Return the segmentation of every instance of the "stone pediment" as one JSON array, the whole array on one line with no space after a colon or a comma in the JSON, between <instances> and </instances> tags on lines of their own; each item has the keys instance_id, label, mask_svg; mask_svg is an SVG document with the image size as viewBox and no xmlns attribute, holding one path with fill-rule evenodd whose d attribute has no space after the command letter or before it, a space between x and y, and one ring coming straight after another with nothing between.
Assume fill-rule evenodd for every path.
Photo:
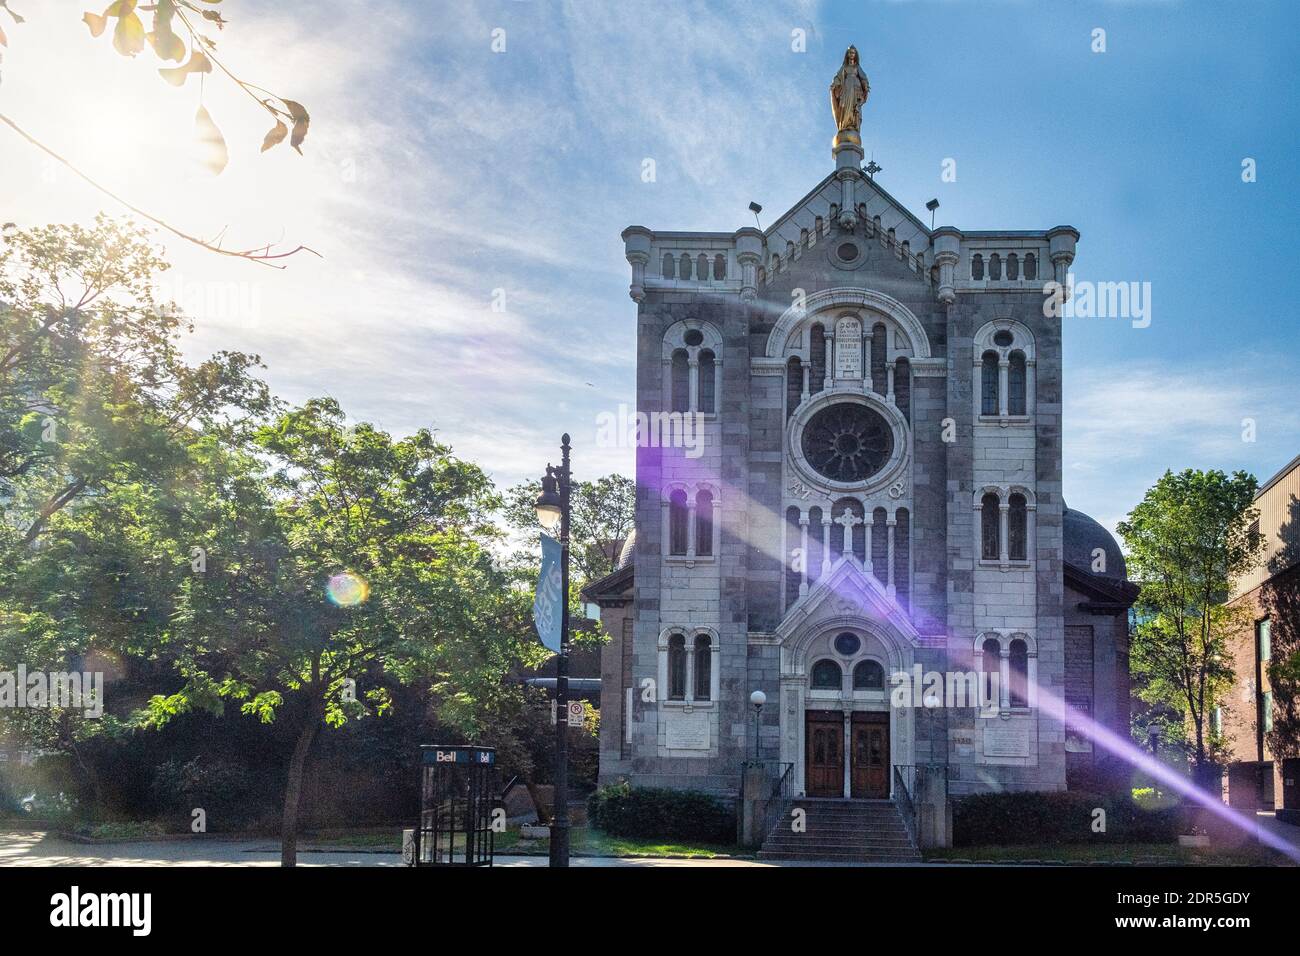
<instances>
[{"instance_id":1,"label":"stone pediment","mask_svg":"<svg viewBox=\"0 0 1300 956\"><path fill-rule=\"evenodd\" d=\"M844 556L805 595L791 606L775 633L781 644L796 634L803 634L823 623L829 624L850 619L864 619L881 625L903 637L914 646L919 645L919 634L904 611L873 574L866 572L854 557Z\"/></svg>"},{"instance_id":2,"label":"stone pediment","mask_svg":"<svg viewBox=\"0 0 1300 956\"><path fill-rule=\"evenodd\" d=\"M831 173L779 218L765 232L767 250L784 258L788 250L803 248L809 235L815 235L819 218L825 229L834 224L831 218L832 206L839 210L843 203L843 185L836 173ZM892 229L895 241L900 246L905 240L914 254L925 252L930 245L930 230L904 206L864 173L853 172L853 197L856 208L865 206L865 216L873 225L878 216L880 231L887 233ZM860 234L865 230L859 221L855 230Z\"/></svg>"}]
</instances>

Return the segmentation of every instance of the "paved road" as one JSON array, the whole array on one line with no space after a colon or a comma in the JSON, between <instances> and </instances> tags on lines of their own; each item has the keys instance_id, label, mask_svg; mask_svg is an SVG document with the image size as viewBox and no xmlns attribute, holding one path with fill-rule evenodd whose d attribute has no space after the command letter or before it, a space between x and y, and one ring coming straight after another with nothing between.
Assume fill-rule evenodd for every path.
<instances>
[{"instance_id":1,"label":"paved road","mask_svg":"<svg viewBox=\"0 0 1300 956\"><path fill-rule=\"evenodd\" d=\"M86 844L67 841L43 832L0 833L0 866L279 866L279 846L275 841L208 838L201 839L151 840L98 844ZM399 852L322 851L307 843L299 850L298 863L304 866L398 867L402 865ZM781 864L751 860L712 860L574 857L572 865L578 867L768 867ZM539 856L497 856L495 864L499 866L539 867L548 865L546 858Z\"/></svg>"}]
</instances>

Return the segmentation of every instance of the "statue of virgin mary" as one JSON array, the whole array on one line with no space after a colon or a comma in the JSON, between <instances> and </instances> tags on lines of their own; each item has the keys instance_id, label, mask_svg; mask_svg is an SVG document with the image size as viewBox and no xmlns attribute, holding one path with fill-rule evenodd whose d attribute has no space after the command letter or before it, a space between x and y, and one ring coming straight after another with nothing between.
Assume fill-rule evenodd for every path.
<instances>
[{"instance_id":1,"label":"statue of virgin mary","mask_svg":"<svg viewBox=\"0 0 1300 956\"><path fill-rule=\"evenodd\" d=\"M830 86L831 104L838 131L852 130L859 131L861 124L861 110L869 95L869 82L860 67L858 52L855 46L848 46L842 65L836 74Z\"/></svg>"}]
</instances>

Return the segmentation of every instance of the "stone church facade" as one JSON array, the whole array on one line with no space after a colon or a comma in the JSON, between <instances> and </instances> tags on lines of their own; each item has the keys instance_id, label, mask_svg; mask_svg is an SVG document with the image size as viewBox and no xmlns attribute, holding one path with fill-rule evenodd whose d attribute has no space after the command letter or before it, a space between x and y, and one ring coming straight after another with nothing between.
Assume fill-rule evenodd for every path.
<instances>
[{"instance_id":1,"label":"stone church facade","mask_svg":"<svg viewBox=\"0 0 1300 956\"><path fill-rule=\"evenodd\" d=\"M861 144L841 130L831 171L767 229L682 233L631 225L623 234L637 310L637 407L649 426L636 455L636 530L617 572L587 588L612 635L602 662L601 780L736 793L743 762L758 760L785 774L792 796L894 798L916 767L942 768L948 795L1003 789L1060 790L1105 764L1089 733L1043 701L1044 693L1127 737L1127 612L1135 589L1124 580L1123 557L1106 531L1062 501L1061 320L1044 314L1044 284L1065 281L1080 235L1073 227L987 231L929 228L863 170ZM998 674L997 699L988 706L898 706L894 684L929 674ZM767 699L757 718L750 700L756 690Z\"/></svg>"}]
</instances>

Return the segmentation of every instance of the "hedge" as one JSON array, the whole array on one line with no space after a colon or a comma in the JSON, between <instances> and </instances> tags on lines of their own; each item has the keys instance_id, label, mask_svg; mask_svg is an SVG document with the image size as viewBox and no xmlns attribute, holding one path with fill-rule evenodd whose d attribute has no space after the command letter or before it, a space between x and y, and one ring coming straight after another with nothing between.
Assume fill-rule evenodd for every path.
<instances>
[{"instance_id":1,"label":"hedge","mask_svg":"<svg viewBox=\"0 0 1300 956\"><path fill-rule=\"evenodd\" d=\"M730 844L735 843L736 827L734 814L721 802L710 794L701 791L638 787L623 782L599 788L588 800L588 818L591 825L612 836Z\"/></svg>"},{"instance_id":2,"label":"hedge","mask_svg":"<svg viewBox=\"0 0 1300 956\"><path fill-rule=\"evenodd\" d=\"M1126 796L1069 791L1046 792L1029 791L971 795L956 800L953 811L953 837L955 846L1094 843L1173 843L1181 829L1182 813L1180 808L1143 809ZM1094 832L1094 810L1099 807L1105 810L1105 832Z\"/></svg>"}]
</instances>

